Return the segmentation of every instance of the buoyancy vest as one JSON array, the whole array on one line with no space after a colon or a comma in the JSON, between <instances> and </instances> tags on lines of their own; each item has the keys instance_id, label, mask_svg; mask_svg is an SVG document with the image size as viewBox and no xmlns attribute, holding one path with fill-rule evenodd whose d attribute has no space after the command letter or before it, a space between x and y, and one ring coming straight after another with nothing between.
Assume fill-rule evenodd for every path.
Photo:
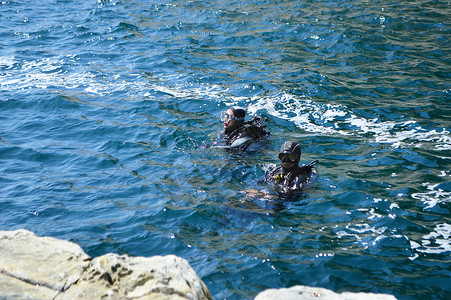
<instances>
[{"instance_id":1,"label":"buoyancy vest","mask_svg":"<svg viewBox=\"0 0 451 300\"><path fill-rule=\"evenodd\" d=\"M266 119L259 117L255 117L249 121L244 123L239 127L229 134L224 134L224 139L227 139L227 144L231 145L233 142L239 138L249 137L251 140L257 141L271 134L264 123Z\"/></svg>"},{"instance_id":2,"label":"buoyancy vest","mask_svg":"<svg viewBox=\"0 0 451 300\"><path fill-rule=\"evenodd\" d=\"M318 162L318 160L315 160L306 165L293 167L293 169L286 173L283 171L282 167L278 167L270 173L268 179L273 181L277 184L283 188L291 191L296 190L302 189L306 184L310 182L314 174L316 174L316 169L313 168Z\"/></svg>"}]
</instances>

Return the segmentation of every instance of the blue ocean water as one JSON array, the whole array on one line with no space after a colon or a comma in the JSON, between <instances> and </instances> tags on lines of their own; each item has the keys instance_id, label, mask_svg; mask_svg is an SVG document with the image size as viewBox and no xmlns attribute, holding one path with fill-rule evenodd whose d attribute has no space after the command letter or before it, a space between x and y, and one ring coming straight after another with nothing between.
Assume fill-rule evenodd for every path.
<instances>
[{"instance_id":1,"label":"blue ocean water","mask_svg":"<svg viewBox=\"0 0 451 300\"><path fill-rule=\"evenodd\" d=\"M400 299L449 299L451 292L451 123L451 48L451 4L447 1L261 1L138 1L5 0L0 6L0 231L25 228L36 233L76 242L93 258L110 252L138 256L175 254L188 260L216 299L252 299L264 289L305 285L328 288L337 291L388 293ZM295 201L246 196L245 189L272 190L258 179L276 162L279 147L286 139L300 142L303 152L302 163L319 159L317 186ZM222 130L219 113L232 105L246 108L249 115L265 116L271 133L270 139L245 152L232 152L210 147Z\"/></svg>"}]
</instances>

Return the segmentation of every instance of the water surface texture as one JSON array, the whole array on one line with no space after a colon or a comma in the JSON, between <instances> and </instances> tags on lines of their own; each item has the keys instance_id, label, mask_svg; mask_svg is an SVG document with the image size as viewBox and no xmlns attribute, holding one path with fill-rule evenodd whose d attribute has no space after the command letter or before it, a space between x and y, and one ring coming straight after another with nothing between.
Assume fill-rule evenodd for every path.
<instances>
[{"instance_id":1,"label":"water surface texture","mask_svg":"<svg viewBox=\"0 0 451 300\"><path fill-rule=\"evenodd\" d=\"M339 291L389 293L400 299L449 299L451 292L451 123L451 34L450 1L287 1L138 1L5 0L0 5L0 231L25 228L38 234L74 241L93 257L111 252L136 256L175 254L188 260L216 299L252 299L263 289L306 285ZM245 196L247 188L270 191L272 187L259 180L277 159L279 147L286 139L300 142L303 151L302 164L319 159L317 185L296 201ZM271 137L243 154L210 147L222 130L219 113L232 105L246 108L250 115L266 116Z\"/></svg>"}]
</instances>

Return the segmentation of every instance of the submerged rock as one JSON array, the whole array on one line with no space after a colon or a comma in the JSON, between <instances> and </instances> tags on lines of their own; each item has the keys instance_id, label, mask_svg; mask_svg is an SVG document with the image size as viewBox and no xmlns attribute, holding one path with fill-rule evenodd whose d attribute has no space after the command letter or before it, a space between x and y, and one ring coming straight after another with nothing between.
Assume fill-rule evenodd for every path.
<instances>
[{"instance_id":1,"label":"submerged rock","mask_svg":"<svg viewBox=\"0 0 451 300\"><path fill-rule=\"evenodd\" d=\"M206 286L185 259L172 255L165 256L143 257L131 257L124 255L109 254L92 259L77 245L73 243L48 237L38 237L31 232L24 230L15 231L0 231L0 299L53 299L57 300L68 299L188 299L199 300L212 298Z\"/></svg>"}]
</instances>

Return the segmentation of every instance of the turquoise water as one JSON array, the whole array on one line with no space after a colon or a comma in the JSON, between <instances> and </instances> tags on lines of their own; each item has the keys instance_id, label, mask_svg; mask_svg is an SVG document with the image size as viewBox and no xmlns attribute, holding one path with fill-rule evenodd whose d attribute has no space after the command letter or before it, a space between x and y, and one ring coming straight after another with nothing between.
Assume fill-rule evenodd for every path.
<instances>
[{"instance_id":1,"label":"turquoise water","mask_svg":"<svg viewBox=\"0 0 451 300\"><path fill-rule=\"evenodd\" d=\"M0 1L0 231L25 228L35 233L77 242L92 257L111 252L139 256L175 254L188 260L216 299L252 299L264 289L308 285L339 291L389 293L400 299L449 299L451 292L451 143L450 2L442 1L227 1L43 1ZM277 160L278 149L285 140L299 141L303 149L302 163L319 159L317 186L295 202L270 198L246 197L245 189L272 191L270 186L258 181ZM271 138L242 154L210 147L221 131L220 112L232 105L245 107L251 115L266 116Z\"/></svg>"}]
</instances>

